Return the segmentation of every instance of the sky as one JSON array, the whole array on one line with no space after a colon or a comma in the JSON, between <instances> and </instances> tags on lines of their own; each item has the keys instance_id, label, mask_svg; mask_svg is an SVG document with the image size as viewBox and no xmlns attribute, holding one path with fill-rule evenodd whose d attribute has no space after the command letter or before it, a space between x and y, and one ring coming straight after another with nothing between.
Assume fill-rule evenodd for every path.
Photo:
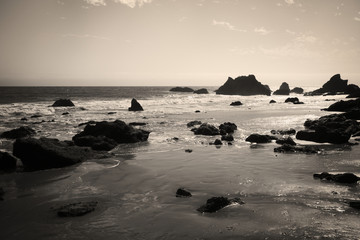
<instances>
[{"instance_id":1,"label":"sky","mask_svg":"<svg viewBox=\"0 0 360 240\"><path fill-rule=\"evenodd\" d=\"M0 86L220 86L230 77L254 74L259 81L270 86L279 86L283 82L288 82L290 87L301 86L321 86L335 74L340 73L343 79L348 79L350 83L360 85L360 0L355 0L0 0Z\"/></svg>"}]
</instances>

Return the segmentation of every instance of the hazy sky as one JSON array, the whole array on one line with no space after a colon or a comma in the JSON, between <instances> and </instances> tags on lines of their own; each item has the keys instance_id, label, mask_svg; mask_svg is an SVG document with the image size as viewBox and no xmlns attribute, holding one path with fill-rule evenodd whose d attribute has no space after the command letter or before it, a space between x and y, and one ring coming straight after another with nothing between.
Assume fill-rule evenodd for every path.
<instances>
[{"instance_id":1,"label":"hazy sky","mask_svg":"<svg viewBox=\"0 0 360 240\"><path fill-rule=\"evenodd\" d=\"M130 85L180 85L184 86L197 85L213 85L218 86L224 83L228 76L235 77L242 75L254 74L261 83L278 86L285 80L292 86L321 85L338 72L351 83L360 84L360 0L0 0L0 85L111 85L115 86Z\"/></svg>"}]
</instances>

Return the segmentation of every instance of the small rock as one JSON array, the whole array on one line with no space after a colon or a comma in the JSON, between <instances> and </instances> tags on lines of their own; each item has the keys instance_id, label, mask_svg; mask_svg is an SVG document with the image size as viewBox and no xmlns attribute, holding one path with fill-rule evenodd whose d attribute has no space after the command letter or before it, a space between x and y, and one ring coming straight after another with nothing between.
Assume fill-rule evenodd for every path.
<instances>
[{"instance_id":1,"label":"small rock","mask_svg":"<svg viewBox=\"0 0 360 240\"><path fill-rule=\"evenodd\" d=\"M185 152L190 153L194 151L191 149L186 149Z\"/></svg>"},{"instance_id":2,"label":"small rock","mask_svg":"<svg viewBox=\"0 0 360 240\"><path fill-rule=\"evenodd\" d=\"M288 135L292 135L296 133L296 130L291 128L292 129L284 130L271 130L272 135L273 134Z\"/></svg>"},{"instance_id":3,"label":"small rock","mask_svg":"<svg viewBox=\"0 0 360 240\"><path fill-rule=\"evenodd\" d=\"M61 99L57 100L53 103L52 107L71 107L75 106L71 100L69 99Z\"/></svg>"},{"instance_id":4,"label":"small rock","mask_svg":"<svg viewBox=\"0 0 360 240\"><path fill-rule=\"evenodd\" d=\"M63 115L69 115L69 112L65 112L63 113L61 114Z\"/></svg>"},{"instance_id":5,"label":"small rock","mask_svg":"<svg viewBox=\"0 0 360 240\"><path fill-rule=\"evenodd\" d=\"M202 212L200 213L208 212L210 213L215 212L231 204L235 204L233 203L240 204L244 204L244 202L239 198L229 199L225 197L213 197L209 199L208 199L205 205L204 205L197 209L197 211Z\"/></svg>"},{"instance_id":6,"label":"small rock","mask_svg":"<svg viewBox=\"0 0 360 240\"><path fill-rule=\"evenodd\" d=\"M274 100L272 100L268 103L273 104L271 103L276 103L276 101Z\"/></svg>"},{"instance_id":7,"label":"small rock","mask_svg":"<svg viewBox=\"0 0 360 240\"><path fill-rule=\"evenodd\" d=\"M168 91L179 92L194 92L194 90L188 87L174 87L176 88L172 88Z\"/></svg>"},{"instance_id":8,"label":"small rock","mask_svg":"<svg viewBox=\"0 0 360 240\"><path fill-rule=\"evenodd\" d=\"M91 212L94 211L96 206L97 206L98 202L94 201L89 201L91 202L81 202L69 204L61 207L57 210L57 215L60 217L73 217L82 216Z\"/></svg>"},{"instance_id":9,"label":"small rock","mask_svg":"<svg viewBox=\"0 0 360 240\"><path fill-rule=\"evenodd\" d=\"M238 106L243 105L240 101L236 101L234 102L233 102L229 105L232 106Z\"/></svg>"},{"instance_id":10,"label":"small rock","mask_svg":"<svg viewBox=\"0 0 360 240\"><path fill-rule=\"evenodd\" d=\"M196 110L195 113L200 113L200 110Z\"/></svg>"},{"instance_id":11,"label":"small rock","mask_svg":"<svg viewBox=\"0 0 360 240\"><path fill-rule=\"evenodd\" d=\"M144 126L148 123L138 122L132 122L130 123L129 124L129 125L134 126Z\"/></svg>"},{"instance_id":12,"label":"small rock","mask_svg":"<svg viewBox=\"0 0 360 240\"><path fill-rule=\"evenodd\" d=\"M134 97L131 102L131 107L128 108L129 111L143 111L143 108Z\"/></svg>"},{"instance_id":13,"label":"small rock","mask_svg":"<svg viewBox=\"0 0 360 240\"><path fill-rule=\"evenodd\" d=\"M216 139L213 144L216 145L223 145L222 141L220 139Z\"/></svg>"},{"instance_id":14,"label":"small rock","mask_svg":"<svg viewBox=\"0 0 360 240\"><path fill-rule=\"evenodd\" d=\"M223 131L223 134L221 135L225 135L227 133L234 133L235 130L237 130L237 125L234 123L228 122L226 122L222 124L219 127L220 131Z\"/></svg>"},{"instance_id":15,"label":"small rock","mask_svg":"<svg viewBox=\"0 0 360 240\"><path fill-rule=\"evenodd\" d=\"M357 209L360 209L360 200L349 200L348 202L350 207Z\"/></svg>"},{"instance_id":16,"label":"small rock","mask_svg":"<svg viewBox=\"0 0 360 240\"><path fill-rule=\"evenodd\" d=\"M21 118L21 121L25 121L29 120L25 117Z\"/></svg>"},{"instance_id":17,"label":"small rock","mask_svg":"<svg viewBox=\"0 0 360 240\"><path fill-rule=\"evenodd\" d=\"M196 94L209 94L208 90L204 88L201 89L197 90L196 90L192 93Z\"/></svg>"},{"instance_id":18,"label":"small rock","mask_svg":"<svg viewBox=\"0 0 360 240\"><path fill-rule=\"evenodd\" d=\"M282 146L275 148L274 147L274 152L287 153L299 153L314 154L319 153L321 150L318 148L314 146L296 146L287 144L283 144Z\"/></svg>"},{"instance_id":19,"label":"small rock","mask_svg":"<svg viewBox=\"0 0 360 240\"><path fill-rule=\"evenodd\" d=\"M188 191L183 188L179 188L176 192L176 197L185 198L193 197L192 196L192 194Z\"/></svg>"},{"instance_id":20,"label":"small rock","mask_svg":"<svg viewBox=\"0 0 360 240\"><path fill-rule=\"evenodd\" d=\"M296 145L296 144L292 138L290 137L286 137L288 138L284 138L276 140L276 143L279 144L284 145L282 144Z\"/></svg>"},{"instance_id":21,"label":"small rock","mask_svg":"<svg viewBox=\"0 0 360 240\"><path fill-rule=\"evenodd\" d=\"M29 118L38 118L42 117L42 115L36 114L34 115L33 115Z\"/></svg>"},{"instance_id":22,"label":"small rock","mask_svg":"<svg viewBox=\"0 0 360 240\"><path fill-rule=\"evenodd\" d=\"M232 135L228 134L229 135L222 135L221 140L226 141L234 141L234 137Z\"/></svg>"},{"instance_id":23,"label":"small rock","mask_svg":"<svg viewBox=\"0 0 360 240\"><path fill-rule=\"evenodd\" d=\"M116 112L109 112L106 114L111 115L116 114Z\"/></svg>"},{"instance_id":24,"label":"small rock","mask_svg":"<svg viewBox=\"0 0 360 240\"><path fill-rule=\"evenodd\" d=\"M192 122L187 123L187 127L193 127L193 126L202 124L202 122L200 121L196 120L194 121L190 121Z\"/></svg>"},{"instance_id":25,"label":"small rock","mask_svg":"<svg viewBox=\"0 0 360 240\"><path fill-rule=\"evenodd\" d=\"M220 135L220 132L218 128L217 128L213 125L207 123L203 123L197 128L192 129L195 135L206 135L211 136Z\"/></svg>"}]
</instances>

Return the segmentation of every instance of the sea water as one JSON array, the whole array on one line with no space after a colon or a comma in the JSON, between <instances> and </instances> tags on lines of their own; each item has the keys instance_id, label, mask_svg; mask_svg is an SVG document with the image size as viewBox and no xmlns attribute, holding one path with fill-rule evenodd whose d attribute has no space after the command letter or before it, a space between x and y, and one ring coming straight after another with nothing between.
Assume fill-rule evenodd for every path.
<instances>
[{"instance_id":1,"label":"sea water","mask_svg":"<svg viewBox=\"0 0 360 240\"><path fill-rule=\"evenodd\" d=\"M312 177L313 173L325 171L332 172L352 172L360 175L360 146L347 146L315 143L295 140L299 144L316 145L323 150L318 154L281 154L273 151L277 144L250 144L244 140L252 133L269 134L272 129L304 129L303 124L306 119L314 119L331 113L320 110L345 96L320 96L308 97L294 94L289 97L298 97L304 104L298 105L283 103L288 96L233 96L217 95L209 88L210 94L203 95L169 92L169 87L60 87L56 88L1 88L0 121L0 132L26 125L36 130L38 137L42 136L68 140L84 128L78 124L90 121L112 121L119 119L128 122L143 122L147 125L138 127L150 131L148 142L120 145L111 151L112 157L105 159L91 159L81 164L65 168L33 172L19 172L0 175L0 185L5 191L4 200L0 204L1 239L202 239L358 239L360 231L359 212L348 207L346 200L359 198L359 185L352 186L321 182ZM220 148L210 144L218 137L194 135L186 124L194 119L217 125L226 122L234 122L239 128L235 132L233 145L224 144ZM95 211L85 216L76 218L57 218L55 209L64 204L88 200L100 202ZM201 214L195 210L213 196L240 197L245 205L232 205L215 213ZM76 107L50 107L57 98L70 98ZM194 197L187 199L175 198L175 191L181 186L191 191ZM144 108L144 112L129 112L128 108L134 96ZM0 150L12 152L12 141L1 138ZM241 101L243 105L234 107L229 104L234 101ZM271 99L277 100L276 104L268 104ZM35 115L41 115L35 119L30 117ZM192 149L188 154L185 149Z\"/></svg>"}]
</instances>

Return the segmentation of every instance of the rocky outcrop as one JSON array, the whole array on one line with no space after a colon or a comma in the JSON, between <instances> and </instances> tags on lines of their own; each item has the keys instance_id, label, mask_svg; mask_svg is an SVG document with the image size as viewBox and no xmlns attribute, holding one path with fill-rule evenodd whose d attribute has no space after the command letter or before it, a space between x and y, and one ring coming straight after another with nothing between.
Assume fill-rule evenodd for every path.
<instances>
[{"instance_id":1,"label":"rocky outcrop","mask_svg":"<svg viewBox=\"0 0 360 240\"><path fill-rule=\"evenodd\" d=\"M36 134L35 130L27 126L23 126L12 130L3 132L0 136L1 138L14 139L25 137L27 137L32 136Z\"/></svg>"},{"instance_id":2,"label":"rocky outcrop","mask_svg":"<svg viewBox=\"0 0 360 240\"><path fill-rule=\"evenodd\" d=\"M333 174L331 174L327 172L323 172L320 174L314 174L313 176L314 178L318 178L322 180L332 181L334 182L348 184L353 184L357 183L360 179L359 177L352 173Z\"/></svg>"},{"instance_id":3,"label":"rocky outcrop","mask_svg":"<svg viewBox=\"0 0 360 240\"><path fill-rule=\"evenodd\" d=\"M73 102L69 99L58 99L60 100L56 100L53 104L52 107L71 107L75 106Z\"/></svg>"},{"instance_id":4,"label":"rocky outcrop","mask_svg":"<svg viewBox=\"0 0 360 240\"><path fill-rule=\"evenodd\" d=\"M0 151L0 171L9 172L15 171L17 164L17 159L8 153L6 152Z\"/></svg>"},{"instance_id":5,"label":"rocky outcrop","mask_svg":"<svg viewBox=\"0 0 360 240\"><path fill-rule=\"evenodd\" d=\"M235 130L237 130L237 125L234 123L228 122L226 122L224 123L219 126L221 136L222 135L228 134L230 133L234 133Z\"/></svg>"},{"instance_id":6,"label":"rocky outcrop","mask_svg":"<svg viewBox=\"0 0 360 240\"><path fill-rule=\"evenodd\" d=\"M323 110L329 111L333 111L346 112L350 111L354 109L360 109L360 98L357 98L359 99L344 101L342 100L332 104L326 109Z\"/></svg>"},{"instance_id":7,"label":"rocky outcrop","mask_svg":"<svg viewBox=\"0 0 360 240\"><path fill-rule=\"evenodd\" d=\"M131 102L131 107L128 108L129 111L143 111L143 108L134 97Z\"/></svg>"},{"instance_id":8,"label":"rocky outcrop","mask_svg":"<svg viewBox=\"0 0 360 240\"><path fill-rule=\"evenodd\" d=\"M225 197L213 197L207 200L206 204L205 204L196 210L202 213L206 212L211 213L215 212L231 204L244 204L244 202L239 198L229 199Z\"/></svg>"},{"instance_id":9,"label":"rocky outcrop","mask_svg":"<svg viewBox=\"0 0 360 240\"><path fill-rule=\"evenodd\" d=\"M283 153L298 153L315 154L320 152L322 151L318 148L314 146L298 146L287 144L283 144L282 146L275 148L274 147L274 152Z\"/></svg>"},{"instance_id":10,"label":"rocky outcrop","mask_svg":"<svg viewBox=\"0 0 360 240\"><path fill-rule=\"evenodd\" d=\"M289 103L290 102L294 104L304 104L302 101L301 103L297 97L290 98L292 97L288 98L285 100L285 103Z\"/></svg>"},{"instance_id":11,"label":"rocky outcrop","mask_svg":"<svg viewBox=\"0 0 360 240\"><path fill-rule=\"evenodd\" d=\"M234 102L233 102L229 105L232 106L239 106L243 105L240 101L236 101Z\"/></svg>"},{"instance_id":12,"label":"rocky outcrop","mask_svg":"<svg viewBox=\"0 0 360 240\"><path fill-rule=\"evenodd\" d=\"M193 92L195 91L191 88L187 87L174 87L176 88L172 88L168 91L177 92Z\"/></svg>"},{"instance_id":13,"label":"rocky outcrop","mask_svg":"<svg viewBox=\"0 0 360 240\"><path fill-rule=\"evenodd\" d=\"M275 95L288 95L290 94L290 90L289 85L285 82L283 82L278 90L277 90L272 94Z\"/></svg>"},{"instance_id":14,"label":"rocky outcrop","mask_svg":"<svg viewBox=\"0 0 360 240\"><path fill-rule=\"evenodd\" d=\"M195 135L206 135L211 136L220 135L220 130L216 127L213 125L207 123L203 123L197 128L192 129L191 131L193 131Z\"/></svg>"},{"instance_id":15,"label":"rocky outcrop","mask_svg":"<svg viewBox=\"0 0 360 240\"><path fill-rule=\"evenodd\" d=\"M216 94L233 95L243 95L247 96L252 95L268 95L268 97L271 93L271 90L269 88L257 81L254 75L250 75L248 76L240 76L235 79L233 79L229 77L225 84L221 86L217 91L216 89Z\"/></svg>"},{"instance_id":16,"label":"rocky outcrop","mask_svg":"<svg viewBox=\"0 0 360 240\"><path fill-rule=\"evenodd\" d=\"M305 93L306 96L311 96L327 94L327 95L344 94L350 94L355 93L358 91L359 87L353 84L348 85L348 80L342 80L340 74L336 74L319 89L316 90L311 92Z\"/></svg>"},{"instance_id":17,"label":"rocky outcrop","mask_svg":"<svg viewBox=\"0 0 360 240\"><path fill-rule=\"evenodd\" d=\"M258 134L254 133L256 134L251 134L250 136L245 139L245 141L255 143L269 143L273 140L277 140L277 138L273 136L267 135L262 135Z\"/></svg>"},{"instance_id":18,"label":"rocky outcrop","mask_svg":"<svg viewBox=\"0 0 360 240\"><path fill-rule=\"evenodd\" d=\"M196 125L200 125L203 123L201 121L195 120L193 121L189 121L191 122L187 123L187 127L194 127Z\"/></svg>"},{"instance_id":19,"label":"rocky outcrop","mask_svg":"<svg viewBox=\"0 0 360 240\"><path fill-rule=\"evenodd\" d=\"M209 94L208 90L204 88L196 90L192 93L197 94Z\"/></svg>"},{"instance_id":20,"label":"rocky outcrop","mask_svg":"<svg viewBox=\"0 0 360 240\"><path fill-rule=\"evenodd\" d=\"M103 122L98 122L94 125L86 125L84 131L74 136L73 139L74 143L79 146L86 146L90 147L95 150L110 150L118 144L123 143L133 143L147 140L150 132L143 130L134 128L131 126L120 120L117 120L113 122L101 121ZM104 149L101 148L105 145Z\"/></svg>"},{"instance_id":21,"label":"rocky outcrop","mask_svg":"<svg viewBox=\"0 0 360 240\"><path fill-rule=\"evenodd\" d=\"M187 198L192 197L192 194L187 190L183 188L178 188L180 189L177 189L176 193L176 197L183 198Z\"/></svg>"},{"instance_id":22,"label":"rocky outcrop","mask_svg":"<svg viewBox=\"0 0 360 240\"><path fill-rule=\"evenodd\" d=\"M54 168L59 168L72 165L84 161L92 156L91 150L87 148L77 147L79 146L74 146L72 142L66 141L59 141L58 139L46 138L34 139L36 138L19 138L14 142L13 149L13 154L20 159L25 169L30 171L35 170L40 170Z\"/></svg>"},{"instance_id":23,"label":"rocky outcrop","mask_svg":"<svg viewBox=\"0 0 360 240\"><path fill-rule=\"evenodd\" d=\"M311 141L321 143L328 143L337 144L348 143L348 139L349 140L351 135L350 135L338 130L329 130L329 131L324 128L324 131L312 131L306 130L300 131L296 134L296 138L300 140Z\"/></svg>"},{"instance_id":24,"label":"rocky outcrop","mask_svg":"<svg viewBox=\"0 0 360 240\"><path fill-rule=\"evenodd\" d=\"M293 88L290 92L291 93L299 94L303 94L304 93L304 89L299 87L297 87Z\"/></svg>"},{"instance_id":25,"label":"rocky outcrop","mask_svg":"<svg viewBox=\"0 0 360 240\"><path fill-rule=\"evenodd\" d=\"M91 201L87 202L81 202L73 203L66 205L63 206L57 209L57 215L60 217L75 217L82 216L91 212L94 211L98 203L97 201Z\"/></svg>"}]
</instances>

